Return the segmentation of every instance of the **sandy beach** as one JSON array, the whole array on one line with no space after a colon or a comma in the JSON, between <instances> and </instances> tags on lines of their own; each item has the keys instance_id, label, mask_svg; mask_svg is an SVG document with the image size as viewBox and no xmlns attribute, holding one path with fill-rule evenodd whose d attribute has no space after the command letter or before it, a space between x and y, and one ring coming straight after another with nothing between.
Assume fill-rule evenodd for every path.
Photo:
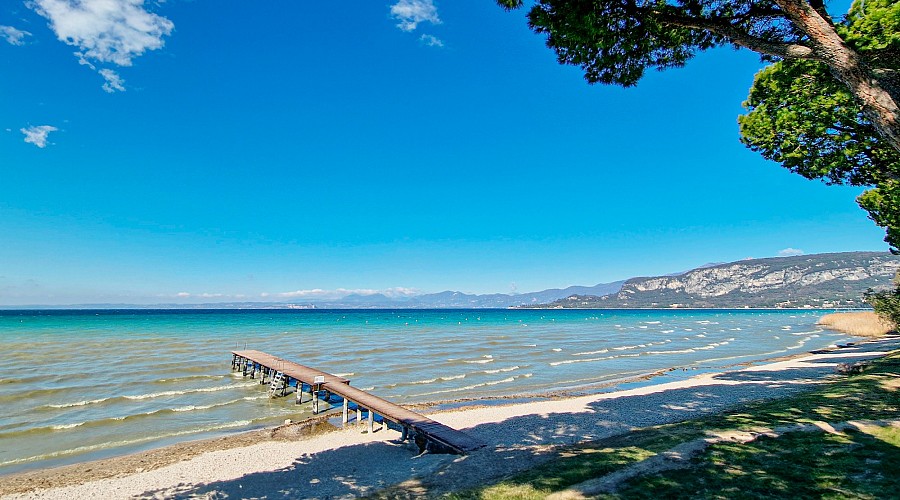
<instances>
[{"instance_id":1,"label":"sandy beach","mask_svg":"<svg viewBox=\"0 0 900 500\"><path fill-rule=\"evenodd\" d=\"M468 408L429 414L431 418L464 431L486 444L484 448L467 456L428 454L418 456L414 444L398 442L399 432L382 429L370 435L361 431L365 427L351 424L344 429L327 432L330 424L310 422L167 447L118 458L0 477L1 498L292 498L349 498L373 493L384 487L401 484L411 496L428 496L467 487L539 464L553 446L568 445L615 435L636 428L684 420L755 400L782 397L806 390L837 376L835 365L881 356L900 347L900 337L865 342L732 371L667 382L665 376L653 378L651 384L627 390L563 399L497 406Z\"/></svg>"}]
</instances>

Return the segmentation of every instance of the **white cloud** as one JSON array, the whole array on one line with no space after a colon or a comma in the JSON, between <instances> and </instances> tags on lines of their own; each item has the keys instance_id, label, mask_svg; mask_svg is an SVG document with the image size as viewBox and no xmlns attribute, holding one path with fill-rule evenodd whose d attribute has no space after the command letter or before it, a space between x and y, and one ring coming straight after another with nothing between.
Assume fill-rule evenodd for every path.
<instances>
[{"instance_id":1,"label":"white cloud","mask_svg":"<svg viewBox=\"0 0 900 500\"><path fill-rule=\"evenodd\" d=\"M169 19L147 11L144 7L144 0L29 0L28 6L50 21L50 26L60 41L79 48L75 53L80 63L95 69L93 62L114 64L120 66L131 66L133 59L148 50L156 50L164 45L163 38L172 32L174 25ZM121 78L110 70L100 70L101 75L107 80L103 87L108 92L124 89ZM113 77L103 71L113 73Z\"/></svg>"},{"instance_id":2,"label":"white cloud","mask_svg":"<svg viewBox=\"0 0 900 500\"><path fill-rule=\"evenodd\" d=\"M24 44L24 38L27 36L31 36L31 33L17 29L11 26L6 26L0 25L0 37L6 40L9 44L20 46Z\"/></svg>"},{"instance_id":3,"label":"white cloud","mask_svg":"<svg viewBox=\"0 0 900 500\"><path fill-rule=\"evenodd\" d=\"M24 141L35 145L40 148L44 148L47 144L48 135L50 132L57 131L57 128L49 125L43 125L41 126L32 126L20 129L20 130L25 136Z\"/></svg>"},{"instance_id":4,"label":"white cloud","mask_svg":"<svg viewBox=\"0 0 900 500\"><path fill-rule=\"evenodd\" d=\"M788 248L783 249L778 252L778 256L782 257L795 256L803 255L805 252L802 250L788 247Z\"/></svg>"},{"instance_id":5,"label":"white cloud","mask_svg":"<svg viewBox=\"0 0 900 500\"><path fill-rule=\"evenodd\" d=\"M442 24L433 0L399 0L396 4L392 5L390 11L392 16L396 19L400 21L397 25L402 31L412 31L416 29L419 23L426 22L430 22L434 24Z\"/></svg>"},{"instance_id":6,"label":"white cloud","mask_svg":"<svg viewBox=\"0 0 900 500\"><path fill-rule=\"evenodd\" d=\"M106 80L102 87L105 92L112 93L119 91L125 91L124 80L115 71L108 69L99 69L99 74Z\"/></svg>"},{"instance_id":7,"label":"white cloud","mask_svg":"<svg viewBox=\"0 0 900 500\"><path fill-rule=\"evenodd\" d=\"M432 47L443 47L444 43L439 39L432 35L424 34L420 37L420 41L426 45Z\"/></svg>"}]
</instances>

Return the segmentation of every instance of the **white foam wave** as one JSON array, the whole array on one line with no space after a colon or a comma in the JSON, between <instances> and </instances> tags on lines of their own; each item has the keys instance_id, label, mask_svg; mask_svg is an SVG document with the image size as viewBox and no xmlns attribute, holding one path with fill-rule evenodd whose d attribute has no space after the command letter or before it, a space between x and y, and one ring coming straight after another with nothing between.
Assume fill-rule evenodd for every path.
<instances>
[{"instance_id":1,"label":"white foam wave","mask_svg":"<svg viewBox=\"0 0 900 500\"><path fill-rule=\"evenodd\" d=\"M682 350L678 350L656 351L648 351L647 354L673 354L692 353L696 351L693 349L683 349Z\"/></svg>"},{"instance_id":2,"label":"white foam wave","mask_svg":"<svg viewBox=\"0 0 900 500\"><path fill-rule=\"evenodd\" d=\"M85 425L87 423L85 422L79 422L77 423L67 424L55 425L51 426L52 431L53 430L62 430L69 429Z\"/></svg>"},{"instance_id":3,"label":"white foam wave","mask_svg":"<svg viewBox=\"0 0 900 500\"><path fill-rule=\"evenodd\" d=\"M136 395L128 395L122 396L126 399L135 400L151 399L161 397L186 395L184 394L200 393L215 392L259 385L257 382L249 382L251 383L229 385L225 386L209 387L196 389L182 390L164 391L152 393Z\"/></svg>"},{"instance_id":4,"label":"white foam wave","mask_svg":"<svg viewBox=\"0 0 900 500\"><path fill-rule=\"evenodd\" d=\"M161 439L214 431L246 426L252 424L253 420L241 420L224 424L186 430L173 433L153 436L148 436L141 438L104 443L57 451L39 455L0 462L0 467L48 459L106 449L143 443Z\"/></svg>"},{"instance_id":5,"label":"white foam wave","mask_svg":"<svg viewBox=\"0 0 900 500\"><path fill-rule=\"evenodd\" d=\"M45 407L52 408L66 408L82 406L101 403L112 398L107 396L106 398L102 398L90 400L84 400L72 403L55 404L47 405Z\"/></svg>"},{"instance_id":6,"label":"white foam wave","mask_svg":"<svg viewBox=\"0 0 900 500\"><path fill-rule=\"evenodd\" d=\"M507 372L514 371L520 369L520 366L516 365L517 366L510 367L491 370L486 370L482 373L489 374L494 374L503 372Z\"/></svg>"},{"instance_id":7,"label":"white foam wave","mask_svg":"<svg viewBox=\"0 0 900 500\"><path fill-rule=\"evenodd\" d=\"M596 351L592 351L575 353L572 355L576 356L587 355L592 355L601 354L609 352L609 349L604 348Z\"/></svg>"},{"instance_id":8,"label":"white foam wave","mask_svg":"<svg viewBox=\"0 0 900 500\"><path fill-rule=\"evenodd\" d=\"M516 380L522 378L528 378L534 375L530 373L527 373L506 378L501 380L491 381L481 383L459 388L448 389L439 391L435 391L416 395L417 396L423 396L448 393L473 390L479 388L514 382Z\"/></svg>"}]
</instances>

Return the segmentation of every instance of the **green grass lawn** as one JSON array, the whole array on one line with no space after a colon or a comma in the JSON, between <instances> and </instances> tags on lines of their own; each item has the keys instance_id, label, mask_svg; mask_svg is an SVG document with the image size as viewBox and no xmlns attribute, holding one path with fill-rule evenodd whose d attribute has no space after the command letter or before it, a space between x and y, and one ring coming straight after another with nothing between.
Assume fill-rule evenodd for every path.
<instances>
[{"instance_id":1,"label":"green grass lawn","mask_svg":"<svg viewBox=\"0 0 900 500\"><path fill-rule=\"evenodd\" d=\"M711 445L692 459L685 468L638 476L622 484L614 494L604 494L597 498L874 498L900 498L900 427L876 427L840 432L788 432L772 438L762 437L745 444L726 442ZM680 423L648 428L588 444L558 450L553 461L481 488L453 493L452 499L522 499L541 498L592 478L600 477L646 459L680 444L719 432L731 430L748 431L807 423L888 420L900 419L900 353L876 361L862 374L839 379L799 396L752 404L733 411Z\"/></svg>"}]
</instances>

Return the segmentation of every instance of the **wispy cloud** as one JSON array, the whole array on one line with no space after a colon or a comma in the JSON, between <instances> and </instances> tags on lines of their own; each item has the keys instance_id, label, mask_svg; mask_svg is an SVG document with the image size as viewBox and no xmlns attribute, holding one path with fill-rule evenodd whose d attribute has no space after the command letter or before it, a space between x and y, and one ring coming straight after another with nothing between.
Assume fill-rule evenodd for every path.
<instances>
[{"instance_id":1,"label":"wispy cloud","mask_svg":"<svg viewBox=\"0 0 900 500\"><path fill-rule=\"evenodd\" d=\"M263 293L259 295L264 298L297 299L295 298L318 299L340 299L352 295L360 295L364 296L380 294L393 298L416 296L420 293L417 289L401 287L383 289L350 289L340 288L329 290L317 288L275 293Z\"/></svg>"},{"instance_id":2,"label":"wispy cloud","mask_svg":"<svg viewBox=\"0 0 900 500\"><path fill-rule=\"evenodd\" d=\"M105 82L102 86L103 90L109 93L113 93L117 91L125 91L124 83L124 79L121 78L117 72L109 69L100 69L99 73L105 80Z\"/></svg>"},{"instance_id":3,"label":"wispy cloud","mask_svg":"<svg viewBox=\"0 0 900 500\"><path fill-rule=\"evenodd\" d=\"M0 37L6 40L10 44L20 46L24 44L24 38L27 36L31 36L30 32L17 29L11 26L6 26L0 25Z\"/></svg>"},{"instance_id":4,"label":"wispy cloud","mask_svg":"<svg viewBox=\"0 0 900 500\"><path fill-rule=\"evenodd\" d=\"M436 37L428 34L424 34L420 37L420 41L426 45L432 47L443 47L444 43Z\"/></svg>"},{"instance_id":5,"label":"wispy cloud","mask_svg":"<svg viewBox=\"0 0 900 500\"><path fill-rule=\"evenodd\" d=\"M789 247L784 249L783 249L778 252L778 256L782 257L795 256L803 255L806 253L802 250Z\"/></svg>"},{"instance_id":6,"label":"wispy cloud","mask_svg":"<svg viewBox=\"0 0 900 500\"><path fill-rule=\"evenodd\" d=\"M48 137L49 133L58 130L56 127L48 125L42 125L40 126L32 126L20 129L20 130L25 136L24 141L35 145L40 148L44 148L47 144Z\"/></svg>"},{"instance_id":7,"label":"wispy cloud","mask_svg":"<svg viewBox=\"0 0 900 500\"><path fill-rule=\"evenodd\" d=\"M416 29L419 23L425 22L429 22L433 24L442 24L438 15L437 8L432 0L399 0L396 4L392 5L390 11L392 16L400 22L396 25L403 31L412 31Z\"/></svg>"},{"instance_id":8,"label":"wispy cloud","mask_svg":"<svg viewBox=\"0 0 900 500\"><path fill-rule=\"evenodd\" d=\"M60 41L79 48L75 54L81 63L95 69L91 61L102 64L106 63L121 66L131 66L133 59L147 51L161 48L164 44L163 38L172 32L174 25L169 19L147 11L144 7L144 0L30 0L27 5L50 22L50 26ZM121 78L110 70L99 70L106 81L102 88L107 91L124 90ZM114 78L109 77L109 73L115 74Z\"/></svg>"}]
</instances>

